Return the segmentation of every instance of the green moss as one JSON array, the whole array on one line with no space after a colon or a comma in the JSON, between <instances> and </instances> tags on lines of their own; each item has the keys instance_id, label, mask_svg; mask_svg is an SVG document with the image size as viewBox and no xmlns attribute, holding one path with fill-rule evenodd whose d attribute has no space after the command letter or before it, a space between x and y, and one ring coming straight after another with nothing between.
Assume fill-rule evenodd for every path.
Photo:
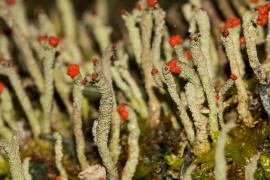
<instances>
[{"instance_id":1,"label":"green moss","mask_svg":"<svg viewBox=\"0 0 270 180\"><path fill-rule=\"evenodd\" d=\"M207 152L196 157L193 163L198 164L200 164L200 168L196 168L193 173L192 175L193 179L214 179L214 177L207 175L209 174L208 172L214 168L215 164L215 158L214 160L215 152L215 148L213 147Z\"/></svg>"},{"instance_id":2,"label":"green moss","mask_svg":"<svg viewBox=\"0 0 270 180\"><path fill-rule=\"evenodd\" d=\"M258 125L258 127L251 129L246 128L244 127L239 127L232 130L231 135L227 140L226 151L227 154L228 152L227 160L231 160L235 163L240 167L243 167L247 165L251 156L253 156L258 148L263 142L266 137L270 134L270 126L265 122L261 123L263 124Z\"/></svg>"},{"instance_id":3,"label":"green moss","mask_svg":"<svg viewBox=\"0 0 270 180\"><path fill-rule=\"evenodd\" d=\"M268 180L269 178L270 180L270 158L264 155L261 155L260 158L260 163L264 171L264 173Z\"/></svg>"},{"instance_id":4,"label":"green moss","mask_svg":"<svg viewBox=\"0 0 270 180\"><path fill-rule=\"evenodd\" d=\"M243 170L248 163L250 158L256 153L256 151L270 133L270 126L266 122L262 122L264 123L258 124L256 128L251 129L241 126L233 129L227 139L226 150L226 158L227 162L233 162L235 168ZM206 153L197 156L193 162L200 166L194 170L193 175L193 179L213 179L215 178L208 173L213 170L215 166L215 143L213 143L211 149ZM269 157L263 157L265 162L262 166L265 173L264 174L269 172L269 176L265 175L270 179L270 159L265 159ZM258 180L262 173L258 170L257 174ZM228 169L229 170L235 171L232 169Z\"/></svg>"},{"instance_id":5,"label":"green moss","mask_svg":"<svg viewBox=\"0 0 270 180\"><path fill-rule=\"evenodd\" d=\"M164 156L166 162L170 167L170 169L175 170L180 170L181 166L183 163L185 159L186 158L179 158L175 155L173 154L168 155Z\"/></svg>"},{"instance_id":6,"label":"green moss","mask_svg":"<svg viewBox=\"0 0 270 180\"><path fill-rule=\"evenodd\" d=\"M135 179L139 179L144 177L150 174L152 171L154 167L154 163L150 162L143 162L138 165L136 173L134 177Z\"/></svg>"},{"instance_id":7,"label":"green moss","mask_svg":"<svg viewBox=\"0 0 270 180\"><path fill-rule=\"evenodd\" d=\"M8 161L3 158L3 156L0 156L0 176L4 175L9 173L9 165Z\"/></svg>"}]
</instances>

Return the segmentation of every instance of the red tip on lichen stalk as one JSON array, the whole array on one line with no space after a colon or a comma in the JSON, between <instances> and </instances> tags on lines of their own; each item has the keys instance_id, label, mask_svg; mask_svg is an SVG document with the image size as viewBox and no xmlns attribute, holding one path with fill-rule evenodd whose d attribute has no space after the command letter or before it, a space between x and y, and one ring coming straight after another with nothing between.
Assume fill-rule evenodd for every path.
<instances>
[{"instance_id":1,"label":"red tip on lichen stalk","mask_svg":"<svg viewBox=\"0 0 270 180\"><path fill-rule=\"evenodd\" d=\"M258 6L258 16L257 23L255 24L262 26L266 25L268 21L268 7L266 6Z\"/></svg>"},{"instance_id":2,"label":"red tip on lichen stalk","mask_svg":"<svg viewBox=\"0 0 270 180\"><path fill-rule=\"evenodd\" d=\"M61 55L61 52L60 51L56 51L55 55L55 59L56 58Z\"/></svg>"},{"instance_id":3,"label":"red tip on lichen stalk","mask_svg":"<svg viewBox=\"0 0 270 180\"><path fill-rule=\"evenodd\" d=\"M87 83L87 81L86 80L82 80L81 83L81 84L85 86Z\"/></svg>"},{"instance_id":4,"label":"red tip on lichen stalk","mask_svg":"<svg viewBox=\"0 0 270 180\"><path fill-rule=\"evenodd\" d=\"M98 59L97 61L97 58L92 58L92 63L95 63L93 64L97 63Z\"/></svg>"},{"instance_id":5,"label":"red tip on lichen stalk","mask_svg":"<svg viewBox=\"0 0 270 180\"><path fill-rule=\"evenodd\" d=\"M120 12L122 14L123 14L127 11L125 9L121 9Z\"/></svg>"},{"instance_id":6,"label":"red tip on lichen stalk","mask_svg":"<svg viewBox=\"0 0 270 180\"><path fill-rule=\"evenodd\" d=\"M152 75L153 74L154 74L158 72L158 69L154 68L151 70Z\"/></svg>"},{"instance_id":7,"label":"red tip on lichen stalk","mask_svg":"<svg viewBox=\"0 0 270 180\"><path fill-rule=\"evenodd\" d=\"M0 35L3 35L4 33L4 31L2 30L0 30Z\"/></svg>"},{"instance_id":8,"label":"red tip on lichen stalk","mask_svg":"<svg viewBox=\"0 0 270 180\"><path fill-rule=\"evenodd\" d=\"M243 45L244 43L245 45L245 38L246 37L242 36L239 41L241 42L239 43Z\"/></svg>"},{"instance_id":9,"label":"red tip on lichen stalk","mask_svg":"<svg viewBox=\"0 0 270 180\"><path fill-rule=\"evenodd\" d=\"M2 93L2 91L3 91L5 87L3 83L1 81L0 83L0 93Z\"/></svg>"},{"instance_id":10,"label":"red tip on lichen stalk","mask_svg":"<svg viewBox=\"0 0 270 180\"><path fill-rule=\"evenodd\" d=\"M175 59L173 59L165 64L168 66L170 66L170 72L175 74L179 74L181 72L180 67L176 66L177 60Z\"/></svg>"},{"instance_id":11,"label":"red tip on lichen stalk","mask_svg":"<svg viewBox=\"0 0 270 180\"><path fill-rule=\"evenodd\" d=\"M56 176L55 179L56 180L61 180L61 177L60 176Z\"/></svg>"},{"instance_id":12,"label":"red tip on lichen stalk","mask_svg":"<svg viewBox=\"0 0 270 180\"><path fill-rule=\"evenodd\" d=\"M91 13L92 16L96 16L97 14L97 13L94 9Z\"/></svg>"},{"instance_id":13,"label":"red tip on lichen stalk","mask_svg":"<svg viewBox=\"0 0 270 180\"><path fill-rule=\"evenodd\" d=\"M191 41L194 39L190 36L189 39Z\"/></svg>"},{"instance_id":14,"label":"red tip on lichen stalk","mask_svg":"<svg viewBox=\"0 0 270 180\"><path fill-rule=\"evenodd\" d=\"M96 74L92 74L92 78L91 76L92 80L94 80L98 77L97 76Z\"/></svg>"},{"instance_id":15,"label":"red tip on lichen stalk","mask_svg":"<svg viewBox=\"0 0 270 180\"><path fill-rule=\"evenodd\" d=\"M236 17L232 17L234 18L228 18L225 23L225 26L224 26L226 29L231 28L233 28L241 24L241 22L240 18Z\"/></svg>"},{"instance_id":16,"label":"red tip on lichen stalk","mask_svg":"<svg viewBox=\"0 0 270 180\"><path fill-rule=\"evenodd\" d=\"M47 36L46 35L42 35L38 37L38 39L39 43L40 43L46 39L47 39Z\"/></svg>"},{"instance_id":17,"label":"red tip on lichen stalk","mask_svg":"<svg viewBox=\"0 0 270 180\"><path fill-rule=\"evenodd\" d=\"M67 71L67 75L71 76L69 77L74 77L78 75L80 73L80 69L79 65L75 64L70 64L68 70Z\"/></svg>"},{"instance_id":18,"label":"red tip on lichen stalk","mask_svg":"<svg viewBox=\"0 0 270 180\"><path fill-rule=\"evenodd\" d=\"M193 40L197 42L198 41L198 37L194 37L194 39Z\"/></svg>"},{"instance_id":19,"label":"red tip on lichen stalk","mask_svg":"<svg viewBox=\"0 0 270 180\"><path fill-rule=\"evenodd\" d=\"M119 105L121 106L118 106L117 111L121 117L123 121L124 120L127 120L128 118L128 110L127 112L125 107L127 106L123 105Z\"/></svg>"},{"instance_id":20,"label":"red tip on lichen stalk","mask_svg":"<svg viewBox=\"0 0 270 180\"><path fill-rule=\"evenodd\" d=\"M266 51L264 54L265 59L266 57L267 59L268 54Z\"/></svg>"},{"instance_id":21,"label":"red tip on lichen stalk","mask_svg":"<svg viewBox=\"0 0 270 180\"><path fill-rule=\"evenodd\" d=\"M259 1L257 0L250 0L251 3L257 3Z\"/></svg>"},{"instance_id":22,"label":"red tip on lichen stalk","mask_svg":"<svg viewBox=\"0 0 270 180\"><path fill-rule=\"evenodd\" d=\"M190 50L186 50L184 53L188 60L191 60L192 59L192 55Z\"/></svg>"},{"instance_id":23,"label":"red tip on lichen stalk","mask_svg":"<svg viewBox=\"0 0 270 180\"><path fill-rule=\"evenodd\" d=\"M179 36L181 35L175 35L171 37L169 41L169 43L173 48L175 45L182 44L183 43L183 39Z\"/></svg>"},{"instance_id":24,"label":"red tip on lichen stalk","mask_svg":"<svg viewBox=\"0 0 270 180\"><path fill-rule=\"evenodd\" d=\"M16 0L6 0L7 4L10 5L14 5L16 2Z\"/></svg>"},{"instance_id":25,"label":"red tip on lichen stalk","mask_svg":"<svg viewBox=\"0 0 270 180\"><path fill-rule=\"evenodd\" d=\"M235 80L237 80L238 77L234 74L231 74L230 77L230 79Z\"/></svg>"},{"instance_id":26,"label":"red tip on lichen stalk","mask_svg":"<svg viewBox=\"0 0 270 180\"><path fill-rule=\"evenodd\" d=\"M56 47L59 43L60 39L56 37L52 36L50 36L49 39L49 44L54 47Z\"/></svg>"},{"instance_id":27,"label":"red tip on lichen stalk","mask_svg":"<svg viewBox=\"0 0 270 180\"><path fill-rule=\"evenodd\" d=\"M139 3L136 4L136 9L141 10L141 4Z\"/></svg>"},{"instance_id":28,"label":"red tip on lichen stalk","mask_svg":"<svg viewBox=\"0 0 270 180\"><path fill-rule=\"evenodd\" d=\"M228 29L224 27L225 28L221 28L220 30L223 36L223 37L227 37L229 34L229 33Z\"/></svg>"},{"instance_id":29,"label":"red tip on lichen stalk","mask_svg":"<svg viewBox=\"0 0 270 180\"><path fill-rule=\"evenodd\" d=\"M0 57L0 62L3 62L4 60L4 58L2 57Z\"/></svg>"},{"instance_id":30,"label":"red tip on lichen stalk","mask_svg":"<svg viewBox=\"0 0 270 180\"><path fill-rule=\"evenodd\" d=\"M116 49L117 48L117 44L115 42L112 46L113 49Z\"/></svg>"},{"instance_id":31,"label":"red tip on lichen stalk","mask_svg":"<svg viewBox=\"0 0 270 180\"><path fill-rule=\"evenodd\" d=\"M270 3L267 3L266 6L269 10L270 8Z\"/></svg>"},{"instance_id":32,"label":"red tip on lichen stalk","mask_svg":"<svg viewBox=\"0 0 270 180\"><path fill-rule=\"evenodd\" d=\"M158 0L147 0L147 2L151 7L155 7L158 2Z\"/></svg>"},{"instance_id":33,"label":"red tip on lichen stalk","mask_svg":"<svg viewBox=\"0 0 270 180\"><path fill-rule=\"evenodd\" d=\"M101 177L97 180L105 180L105 178Z\"/></svg>"},{"instance_id":34,"label":"red tip on lichen stalk","mask_svg":"<svg viewBox=\"0 0 270 180\"><path fill-rule=\"evenodd\" d=\"M13 64L11 60L7 60L7 63L9 66Z\"/></svg>"},{"instance_id":35,"label":"red tip on lichen stalk","mask_svg":"<svg viewBox=\"0 0 270 180\"><path fill-rule=\"evenodd\" d=\"M218 100L221 98L219 97L221 96L217 95L214 97Z\"/></svg>"}]
</instances>

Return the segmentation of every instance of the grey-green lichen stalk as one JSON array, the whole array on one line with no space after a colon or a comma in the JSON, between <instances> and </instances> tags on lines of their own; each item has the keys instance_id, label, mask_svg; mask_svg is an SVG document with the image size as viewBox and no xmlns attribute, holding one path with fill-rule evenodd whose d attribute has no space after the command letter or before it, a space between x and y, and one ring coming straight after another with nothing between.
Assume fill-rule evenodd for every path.
<instances>
[{"instance_id":1,"label":"grey-green lichen stalk","mask_svg":"<svg viewBox=\"0 0 270 180\"><path fill-rule=\"evenodd\" d=\"M125 180L132 180L133 177L135 173L139 158L139 142L140 130L138 126L137 118L135 113L131 107L126 107L126 109L128 113L128 125L129 135L128 139L129 153L127 161L123 170L122 179Z\"/></svg>"},{"instance_id":2,"label":"grey-green lichen stalk","mask_svg":"<svg viewBox=\"0 0 270 180\"><path fill-rule=\"evenodd\" d=\"M0 142L0 146L4 151L7 154L9 162L11 174L12 180L25 180L22 167L22 163L20 157L19 146L21 143L21 134L18 132L17 132L13 135L11 143L6 140L2 139Z\"/></svg>"},{"instance_id":3,"label":"grey-green lichen stalk","mask_svg":"<svg viewBox=\"0 0 270 180\"><path fill-rule=\"evenodd\" d=\"M194 62L195 66L196 65L202 84L204 91L206 95L210 111L209 117L210 131L211 135L213 139L216 139L216 132L220 131L218 129L217 113L217 109L215 97L214 88L210 78L209 72L208 71L206 58L204 56L202 52L201 46L199 41L193 40L191 43L191 50Z\"/></svg>"},{"instance_id":4,"label":"grey-green lichen stalk","mask_svg":"<svg viewBox=\"0 0 270 180\"><path fill-rule=\"evenodd\" d=\"M108 147L108 139L110 128L112 118L113 108L113 97L112 93L113 93L112 89L102 72L98 72L98 74L93 74L92 77L88 76L86 78L88 82L90 82L94 79L94 84L97 88L101 95L98 120L95 127L95 142L98 148L99 153L103 163L108 173L108 179L113 180L118 180L118 175L116 167Z\"/></svg>"}]
</instances>

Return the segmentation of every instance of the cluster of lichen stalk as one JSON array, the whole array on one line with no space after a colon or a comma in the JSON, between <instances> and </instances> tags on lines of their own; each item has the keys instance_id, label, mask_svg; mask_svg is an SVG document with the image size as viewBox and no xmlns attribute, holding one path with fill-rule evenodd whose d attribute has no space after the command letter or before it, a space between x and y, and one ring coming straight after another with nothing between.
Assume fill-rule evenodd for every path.
<instances>
[{"instance_id":1,"label":"cluster of lichen stalk","mask_svg":"<svg viewBox=\"0 0 270 180\"><path fill-rule=\"evenodd\" d=\"M259 61L256 48L257 41L262 41L266 43L266 52L270 53L270 33L264 38L264 19L268 14L268 7L263 0L259 3L249 2L250 10L244 9L238 4L236 9L242 16L242 20L236 17L229 18L223 26L222 33L215 34L224 47L225 51L216 47L208 13L201 8L201 0L191 0L183 6L183 13L189 25L190 38L182 39L179 34L170 36L165 23L166 12L160 7L157 0L139 0L133 10L129 12L121 10L123 20L128 34L128 42L122 41L112 44L110 40L112 29L108 24L108 17L107 4L105 0L97 0L97 13L85 13L81 22L76 21L73 7L70 0L56 0L56 8L60 16L62 39L58 38L53 21L45 14L39 13L34 23L27 19L24 5L22 0L1 0L0 5L0 16L12 31L12 36L8 37L4 33L0 33L0 74L7 78L10 84L10 88L0 82L0 98L1 102L0 115L0 145L9 162L12 179L16 180L23 179L28 180L32 178L29 172L29 157L21 164L19 152L21 137L18 131L27 131L15 121L14 108L12 97L18 99L31 130L32 135L37 142L49 143L40 139L40 134L49 134L52 130L56 131L53 135L55 142L55 163L62 180L68 179L68 175L62 163L62 137L75 137L77 159L81 168L81 173L77 176L82 179L96 179L125 180L132 179L135 173L139 158L139 143L140 131L137 118L145 119L148 126L152 128L158 128L162 120L161 110L171 118L172 128L179 130L183 129L185 136L179 146L182 151L178 154L183 157L183 151L187 146L191 147L193 153L197 156L207 153L212 146L216 146L215 160L216 164L214 171L216 179L226 179L226 161L224 153L224 149L228 132L235 126L236 119L248 127L255 127L254 119L248 109L250 98L244 79L245 75L245 66L241 52L241 47L246 49L250 66L253 70L259 85L260 96L266 112L270 114L269 97L267 91L269 81L263 65ZM86 143L83 130L84 107L89 105L82 92L94 86L101 95L97 116L93 124L92 134L101 160L99 164L93 164L85 155ZM120 144L120 130L121 120L128 121L128 157L120 178L117 169L118 161L122 151ZM62 113L55 98L54 92L58 93L64 105L69 118L72 131L60 121ZM219 74L219 60L226 55L229 63L231 73L225 78ZM224 109L229 107L236 100L238 117L230 121L224 120ZM246 179L253 179L253 173L256 168L256 162L259 155L255 155L246 170ZM138 67L139 73L143 78L142 83L134 76L129 63L133 58ZM166 101L161 101L158 97L168 94L176 107L175 114ZM197 166L192 163L181 179L191 179L192 172ZM34 103L27 92L26 88L34 88L38 95ZM18 50L18 55L16 61L10 60L15 58L11 49L12 42L12 38ZM234 85L236 89L236 95L229 98L225 95ZM28 84L19 76L21 70L28 75ZM93 41L98 44L100 52L93 52ZM143 97L143 91L139 85L143 85L148 98ZM89 28L95 39L90 39L88 32ZM223 85L216 89L217 82ZM1 155L0 160L5 161Z\"/></svg>"}]
</instances>

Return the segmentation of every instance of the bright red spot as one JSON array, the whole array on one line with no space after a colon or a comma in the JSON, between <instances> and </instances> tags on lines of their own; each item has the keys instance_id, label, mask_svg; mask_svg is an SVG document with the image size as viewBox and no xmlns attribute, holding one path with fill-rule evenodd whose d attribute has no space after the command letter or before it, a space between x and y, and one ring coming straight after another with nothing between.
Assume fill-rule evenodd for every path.
<instances>
[{"instance_id":1,"label":"bright red spot","mask_svg":"<svg viewBox=\"0 0 270 180\"><path fill-rule=\"evenodd\" d=\"M2 93L2 91L3 91L5 87L3 83L1 81L0 83L0 93Z\"/></svg>"},{"instance_id":2,"label":"bright red spot","mask_svg":"<svg viewBox=\"0 0 270 180\"><path fill-rule=\"evenodd\" d=\"M54 47L56 47L58 44L60 40L59 38L52 36L50 36L49 39L49 44Z\"/></svg>"},{"instance_id":3,"label":"bright red spot","mask_svg":"<svg viewBox=\"0 0 270 180\"><path fill-rule=\"evenodd\" d=\"M127 120L128 118L128 111L126 111L126 105L123 104L123 105L118 106L117 111L121 117L123 121L124 120Z\"/></svg>"},{"instance_id":4,"label":"bright red spot","mask_svg":"<svg viewBox=\"0 0 270 180\"><path fill-rule=\"evenodd\" d=\"M173 48L175 45L182 44L183 43L183 39L179 36L181 35L175 35L171 37L169 41L169 43Z\"/></svg>"},{"instance_id":5,"label":"bright red spot","mask_svg":"<svg viewBox=\"0 0 270 180\"><path fill-rule=\"evenodd\" d=\"M158 2L158 0L147 0L148 4L152 7L155 7Z\"/></svg>"},{"instance_id":6,"label":"bright red spot","mask_svg":"<svg viewBox=\"0 0 270 180\"><path fill-rule=\"evenodd\" d=\"M136 5L136 9L141 10L141 4L137 3Z\"/></svg>"},{"instance_id":7,"label":"bright red spot","mask_svg":"<svg viewBox=\"0 0 270 180\"><path fill-rule=\"evenodd\" d=\"M246 37L242 36L239 41L240 41L240 44L245 44L245 38Z\"/></svg>"},{"instance_id":8,"label":"bright red spot","mask_svg":"<svg viewBox=\"0 0 270 180\"><path fill-rule=\"evenodd\" d=\"M230 77L230 79L235 80L239 79L238 78L235 74L231 74Z\"/></svg>"},{"instance_id":9,"label":"bright red spot","mask_svg":"<svg viewBox=\"0 0 270 180\"><path fill-rule=\"evenodd\" d=\"M78 75L80 73L80 69L79 65L75 64L70 64L68 70L67 71L67 75L71 76L69 77L74 77Z\"/></svg>"},{"instance_id":10,"label":"bright red spot","mask_svg":"<svg viewBox=\"0 0 270 180\"><path fill-rule=\"evenodd\" d=\"M151 70L152 75L153 74L154 74L158 72L158 69L154 68Z\"/></svg>"},{"instance_id":11,"label":"bright red spot","mask_svg":"<svg viewBox=\"0 0 270 180\"><path fill-rule=\"evenodd\" d=\"M40 43L46 39L47 39L47 36L46 35L42 35L38 37L38 39L39 43Z\"/></svg>"}]
</instances>

